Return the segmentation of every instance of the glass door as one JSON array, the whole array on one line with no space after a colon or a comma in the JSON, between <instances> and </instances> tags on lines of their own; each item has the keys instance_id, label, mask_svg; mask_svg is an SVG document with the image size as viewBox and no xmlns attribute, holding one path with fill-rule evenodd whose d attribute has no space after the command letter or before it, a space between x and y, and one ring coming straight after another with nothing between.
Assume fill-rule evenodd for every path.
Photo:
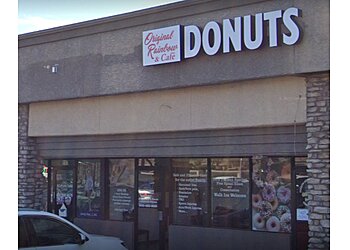
<instances>
[{"instance_id":1,"label":"glass door","mask_svg":"<svg viewBox=\"0 0 350 250\"><path fill-rule=\"evenodd\" d=\"M60 161L51 161L51 193L49 210L54 213L60 216L72 221L74 216L74 204L73 206L74 200L73 192L74 172L74 162L62 160Z\"/></svg>"},{"instance_id":2,"label":"glass door","mask_svg":"<svg viewBox=\"0 0 350 250\"><path fill-rule=\"evenodd\" d=\"M149 250L168 249L168 240L169 202L169 194L167 184L165 184L169 171L165 171L170 168L167 160L151 158L139 159L137 171L138 195L138 212L136 244L136 248L139 250L147 249Z\"/></svg>"}]
</instances>

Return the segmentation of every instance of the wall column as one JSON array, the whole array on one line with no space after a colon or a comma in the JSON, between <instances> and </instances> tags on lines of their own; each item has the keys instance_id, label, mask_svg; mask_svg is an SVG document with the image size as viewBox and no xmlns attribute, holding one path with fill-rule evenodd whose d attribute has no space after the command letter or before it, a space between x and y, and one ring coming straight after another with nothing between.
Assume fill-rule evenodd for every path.
<instances>
[{"instance_id":1,"label":"wall column","mask_svg":"<svg viewBox=\"0 0 350 250\"><path fill-rule=\"evenodd\" d=\"M329 73L315 74L311 75L306 78L307 88L307 120L306 124L307 136L307 151L308 155L307 159L308 185L309 229L309 249L330 249L330 77Z\"/></svg>"},{"instance_id":2,"label":"wall column","mask_svg":"<svg viewBox=\"0 0 350 250\"><path fill-rule=\"evenodd\" d=\"M38 159L37 153L35 145L35 139L28 137L28 127L29 109L29 105L25 104L19 104L18 109L18 208L25 208L44 209L47 199L46 195L47 191L47 187L45 178L41 175L41 167L40 162Z\"/></svg>"}]
</instances>

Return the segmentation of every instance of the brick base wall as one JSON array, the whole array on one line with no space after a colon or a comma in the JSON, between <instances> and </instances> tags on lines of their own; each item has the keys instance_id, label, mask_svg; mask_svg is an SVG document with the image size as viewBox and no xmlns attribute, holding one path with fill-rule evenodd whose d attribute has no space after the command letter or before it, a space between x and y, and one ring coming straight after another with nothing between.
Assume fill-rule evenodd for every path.
<instances>
[{"instance_id":1,"label":"brick base wall","mask_svg":"<svg viewBox=\"0 0 350 250\"><path fill-rule=\"evenodd\" d=\"M26 208L45 209L46 198L47 190L47 182L41 173L41 167L40 162L37 156L37 152L35 146L35 139L28 137L28 129L29 107L28 105L19 105L18 108L18 207L22 208Z\"/></svg>"},{"instance_id":2,"label":"brick base wall","mask_svg":"<svg viewBox=\"0 0 350 250\"><path fill-rule=\"evenodd\" d=\"M323 74L311 75L306 79L307 87L307 121L306 125L307 135L307 150L308 154L307 163L307 170L309 178L308 183L308 187L309 193L308 197L309 217L309 249L330 249L330 77L328 72Z\"/></svg>"}]
</instances>

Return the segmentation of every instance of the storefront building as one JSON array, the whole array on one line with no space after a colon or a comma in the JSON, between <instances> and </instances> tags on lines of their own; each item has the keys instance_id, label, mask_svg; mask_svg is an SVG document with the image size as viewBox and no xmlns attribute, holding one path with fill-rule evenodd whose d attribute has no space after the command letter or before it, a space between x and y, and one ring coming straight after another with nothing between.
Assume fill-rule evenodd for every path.
<instances>
[{"instance_id":1,"label":"storefront building","mask_svg":"<svg viewBox=\"0 0 350 250\"><path fill-rule=\"evenodd\" d=\"M19 44L19 207L32 207L51 211L69 219L89 232L117 236L125 241L129 249L330 249L330 197L329 80L329 0L266 1L262 0L236 1L207 0L203 1L185 1L141 11L20 35Z\"/></svg>"}]
</instances>

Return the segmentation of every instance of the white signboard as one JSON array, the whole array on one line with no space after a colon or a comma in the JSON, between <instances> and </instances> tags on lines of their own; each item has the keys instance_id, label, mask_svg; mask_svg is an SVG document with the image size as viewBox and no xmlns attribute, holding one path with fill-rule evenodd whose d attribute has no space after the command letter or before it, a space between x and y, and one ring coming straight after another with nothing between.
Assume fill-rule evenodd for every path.
<instances>
[{"instance_id":1,"label":"white signboard","mask_svg":"<svg viewBox=\"0 0 350 250\"><path fill-rule=\"evenodd\" d=\"M143 32L143 66L155 65L160 64L177 62L181 61L180 35L180 25L179 25L158 29L146 31Z\"/></svg>"}]
</instances>

